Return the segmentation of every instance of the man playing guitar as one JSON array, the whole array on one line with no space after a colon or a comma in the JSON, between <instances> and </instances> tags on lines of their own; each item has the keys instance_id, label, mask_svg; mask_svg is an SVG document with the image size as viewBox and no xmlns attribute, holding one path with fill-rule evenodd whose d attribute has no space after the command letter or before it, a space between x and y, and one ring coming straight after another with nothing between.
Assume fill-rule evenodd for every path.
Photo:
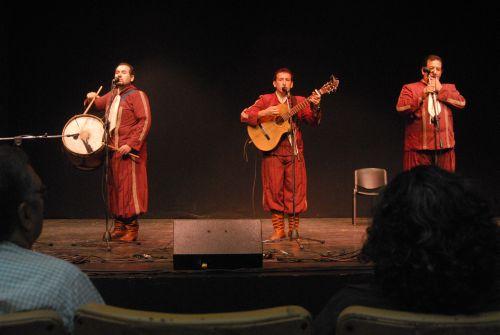
<instances>
[{"instance_id":1,"label":"man playing guitar","mask_svg":"<svg viewBox=\"0 0 500 335\"><path fill-rule=\"evenodd\" d=\"M288 215L289 228L288 235L292 238L292 233L298 231L300 214L307 210L307 203L306 196L307 186L305 160L303 154L303 142L299 122L305 122L312 125L318 125L321 118L320 105L321 95L316 91L308 98L290 95L290 91L293 87L293 74L288 68L281 68L276 71L273 83L275 89L274 93L262 95L257 99L253 105L243 110L240 117L241 122L248 125L249 130L254 129L265 138L269 139L273 135L262 126L265 120L277 120L286 121L287 131L277 139L277 145L268 151L263 151L262 167L263 201L264 210L271 212L274 231L269 240L276 241L286 237L284 220L284 216ZM287 120L283 116L296 105L304 105L293 118L291 117ZM262 150L268 150L259 147L254 139L252 138L257 146ZM282 112L285 106L285 113ZM283 123L277 122L278 125Z\"/></svg>"}]
</instances>

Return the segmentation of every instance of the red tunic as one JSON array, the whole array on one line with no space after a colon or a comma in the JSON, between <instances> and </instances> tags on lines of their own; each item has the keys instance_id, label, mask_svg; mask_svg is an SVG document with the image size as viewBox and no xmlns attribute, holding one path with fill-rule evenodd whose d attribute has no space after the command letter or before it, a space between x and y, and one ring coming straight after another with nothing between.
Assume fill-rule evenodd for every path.
<instances>
[{"instance_id":1,"label":"red tunic","mask_svg":"<svg viewBox=\"0 0 500 335\"><path fill-rule=\"evenodd\" d=\"M148 207L147 157L147 144L146 140L151 124L151 118L149 100L146 94L131 84L120 93L121 97L117 115L116 127L111 135L110 144L117 148L127 144L132 148L132 153L139 155L140 159L131 159L129 155L121 156L112 152L109 167L109 200L111 213L116 217L129 218L146 212ZM108 111L114 95L112 91L94 101L97 109Z\"/></svg>"},{"instance_id":2,"label":"red tunic","mask_svg":"<svg viewBox=\"0 0 500 335\"><path fill-rule=\"evenodd\" d=\"M284 135L276 147L273 151L263 153L262 168L263 200L263 206L265 211L277 211L289 214L293 214L293 149L288 136ZM298 214L307 210L307 182L305 162L303 154L303 145L302 134L299 127L296 127L296 139L298 151L298 156L295 156L295 213ZM258 124L258 112L272 106L280 104L276 92L271 94L261 95L257 101L251 106L245 109L241 114L241 122L254 126ZM296 114L299 121L304 121L313 125L318 125L321 117L320 113L314 113L308 104L307 106ZM297 105L306 99L300 96L293 96L293 105Z\"/></svg>"},{"instance_id":3,"label":"red tunic","mask_svg":"<svg viewBox=\"0 0 500 335\"><path fill-rule=\"evenodd\" d=\"M396 107L397 111L406 117L404 150L435 150L434 133L434 126L430 121L430 116L427 110L427 101L430 95L427 95L424 100L423 90L427 85L422 81L404 85L400 94ZM454 148L455 144L451 106L461 109L465 107L465 101L464 97L460 95L454 84L442 84L442 87L437 96L437 101L441 102L441 112L439 116L440 122L438 137L441 141L442 146L438 141L438 149Z\"/></svg>"},{"instance_id":4,"label":"red tunic","mask_svg":"<svg viewBox=\"0 0 500 335\"><path fill-rule=\"evenodd\" d=\"M425 82L421 81L404 85L402 89L396 106L396 110L405 117L405 135L404 148L405 152L404 163L405 170L417 165L424 164L433 154L431 153L438 149L440 155L447 156L438 158L438 163L448 170L454 170L455 163L453 150L455 146L455 141L453 127L453 117L451 107L463 109L466 103L464 98L456 88L454 84L442 84L442 88L437 95L437 100L440 104L441 108L441 112L439 115L439 130L435 137L435 126L431 121L431 116L428 111L428 100L431 95L424 96L423 89L427 86Z\"/></svg>"}]
</instances>

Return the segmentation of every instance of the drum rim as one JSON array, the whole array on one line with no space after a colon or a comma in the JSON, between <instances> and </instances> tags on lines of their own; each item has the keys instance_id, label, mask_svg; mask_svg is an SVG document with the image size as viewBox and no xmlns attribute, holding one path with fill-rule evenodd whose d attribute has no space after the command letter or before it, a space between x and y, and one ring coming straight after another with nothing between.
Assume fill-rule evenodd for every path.
<instances>
[{"instance_id":1,"label":"drum rim","mask_svg":"<svg viewBox=\"0 0 500 335\"><path fill-rule=\"evenodd\" d=\"M97 119L103 126L104 129L104 123L101 118L95 115L91 114L77 114L70 118L66 123L63 128L63 133L64 135L64 131L70 122L74 119L78 117L89 117Z\"/></svg>"}]
</instances>

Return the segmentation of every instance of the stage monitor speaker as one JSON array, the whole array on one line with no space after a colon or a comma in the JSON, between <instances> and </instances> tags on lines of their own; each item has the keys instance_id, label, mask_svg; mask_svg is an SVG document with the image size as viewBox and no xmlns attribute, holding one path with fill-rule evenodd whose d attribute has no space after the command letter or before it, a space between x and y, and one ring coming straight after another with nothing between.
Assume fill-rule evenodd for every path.
<instances>
[{"instance_id":1,"label":"stage monitor speaker","mask_svg":"<svg viewBox=\"0 0 500 335\"><path fill-rule=\"evenodd\" d=\"M174 220L173 239L173 261L175 270L233 269L242 268L253 268L262 267L263 257L261 224L260 220L229 220Z\"/></svg>"}]
</instances>

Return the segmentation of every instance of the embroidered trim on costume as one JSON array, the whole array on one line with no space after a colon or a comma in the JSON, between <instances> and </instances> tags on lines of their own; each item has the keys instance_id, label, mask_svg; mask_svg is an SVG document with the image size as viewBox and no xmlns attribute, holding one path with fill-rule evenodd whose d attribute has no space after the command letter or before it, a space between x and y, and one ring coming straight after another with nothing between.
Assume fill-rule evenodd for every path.
<instances>
[{"instance_id":1,"label":"embroidered trim on costume","mask_svg":"<svg viewBox=\"0 0 500 335\"><path fill-rule=\"evenodd\" d=\"M426 124L427 122L426 117L428 117L427 104L424 103L422 107L422 149L427 149L427 139ZM428 98L429 97L425 98L428 99Z\"/></svg>"},{"instance_id":2,"label":"embroidered trim on costume","mask_svg":"<svg viewBox=\"0 0 500 335\"><path fill-rule=\"evenodd\" d=\"M130 161L132 165L132 190L133 198L134 202L135 212L137 215L140 214L140 209L138 201L137 191L136 172L136 166L135 168L136 163L132 160L130 160Z\"/></svg>"},{"instance_id":3,"label":"embroidered trim on costume","mask_svg":"<svg viewBox=\"0 0 500 335\"><path fill-rule=\"evenodd\" d=\"M397 107L396 106L396 110L399 112L402 112L407 110L411 108L411 106L409 105L405 105L407 106Z\"/></svg>"},{"instance_id":4,"label":"embroidered trim on costume","mask_svg":"<svg viewBox=\"0 0 500 335\"><path fill-rule=\"evenodd\" d=\"M146 117L146 120L144 124L143 129L140 136L139 137L139 141L142 141L144 138L146 134L147 128L149 124L150 116L150 112L149 107L147 103L143 92L141 91L140 90L140 94L142 102L143 103Z\"/></svg>"},{"instance_id":5,"label":"embroidered trim on costume","mask_svg":"<svg viewBox=\"0 0 500 335\"><path fill-rule=\"evenodd\" d=\"M457 106L464 107L466 103L465 101L462 101L454 99L448 98L446 101L452 104Z\"/></svg>"},{"instance_id":6,"label":"embroidered trim on costume","mask_svg":"<svg viewBox=\"0 0 500 335\"><path fill-rule=\"evenodd\" d=\"M445 106L444 110L445 128L446 146L448 149L450 146L450 133L449 126L448 113L452 112Z\"/></svg>"}]
</instances>

